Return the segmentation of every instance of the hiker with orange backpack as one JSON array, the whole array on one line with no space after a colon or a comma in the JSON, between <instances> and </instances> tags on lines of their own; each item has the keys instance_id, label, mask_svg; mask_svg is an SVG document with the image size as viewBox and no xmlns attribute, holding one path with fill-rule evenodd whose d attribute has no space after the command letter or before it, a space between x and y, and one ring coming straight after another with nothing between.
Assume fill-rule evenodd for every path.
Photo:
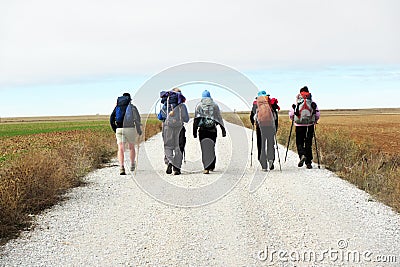
<instances>
[{"instance_id":1,"label":"hiker with orange backpack","mask_svg":"<svg viewBox=\"0 0 400 267\"><path fill-rule=\"evenodd\" d=\"M305 162L307 169L312 169L312 161L313 157L312 152L312 143L315 129L314 126L320 118L320 113L318 109L317 104L312 100L312 96L307 86L305 86L300 89L300 93L296 96L296 104L292 104L292 108L289 112L289 116L292 121L296 127L296 144L299 157L300 160L297 167L302 167Z\"/></svg>"},{"instance_id":2,"label":"hiker with orange backpack","mask_svg":"<svg viewBox=\"0 0 400 267\"><path fill-rule=\"evenodd\" d=\"M256 100L253 104L253 108L251 112L250 119L253 125L256 124L257 137L258 159L261 165L263 171L266 171L274 169L275 153L275 147L274 149L275 141L275 137L277 126L277 112L273 107L278 110L277 101L275 98L272 105L272 102L269 93L268 95L265 91L260 91Z\"/></svg>"},{"instance_id":3,"label":"hiker with orange backpack","mask_svg":"<svg viewBox=\"0 0 400 267\"><path fill-rule=\"evenodd\" d=\"M253 104L252 109L250 115L250 119L254 132L254 128L256 130L257 146L258 160L260 159L261 147L261 131L259 126L255 118L255 116L257 112L257 96L253 102ZM278 100L275 98L270 98L270 94L266 93L266 96L268 96L271 106L273 114L275 121L275 128L277 132L278 126L278 112L280 108L278 104Z\"/></svg>"}]
</instances>

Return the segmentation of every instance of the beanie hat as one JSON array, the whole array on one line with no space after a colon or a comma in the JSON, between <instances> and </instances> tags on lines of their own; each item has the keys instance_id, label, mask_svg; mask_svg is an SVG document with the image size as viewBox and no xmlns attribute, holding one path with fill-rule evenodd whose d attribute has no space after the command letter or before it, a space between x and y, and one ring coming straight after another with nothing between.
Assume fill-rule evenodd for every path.
<instances>
[{"instance_id":1,"label":"beanie hat","mask_svg":"<svg viewBox=\"0 0 400 267\"><path fill-rule=\"evenodd\" d=\"M210 98L211 96L209 91L208 90L204 90L206 91L203 91L202 96L204 98Z\"/></svg>"},{"instance_id":2,"label":"beanie hat","mask_svg":"<svg viewBox=\"0 0 400 267\"><path fill-rule=\"evenodd\" d=\"M300 93L303 92L309 92L308 88L309 87L305 86L300 89Z\"/></svg>"}]
</instances>

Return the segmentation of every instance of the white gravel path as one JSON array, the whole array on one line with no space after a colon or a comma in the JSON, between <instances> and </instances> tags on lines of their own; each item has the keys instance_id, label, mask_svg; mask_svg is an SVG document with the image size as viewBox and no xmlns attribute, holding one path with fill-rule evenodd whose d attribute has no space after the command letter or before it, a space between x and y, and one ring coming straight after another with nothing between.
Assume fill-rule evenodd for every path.
<instances>
[{"instance_id":1,"label":"white gravel path","mask_svg":"<svg viewBox=\"0 0 400 267\"><path fill-rule=\"evenodd\" d=\"M268 173L264 182L254 193L249 193L249 186L256 170L260 174L255 150L253 167L249 167L234 189L221 199L210 204L194 208L181 208L161 203L150 196L141 189L131 176L119 176L118 167L110 167L95 171L86 177L87 186L73 189L68 194L69 199L38 216L35 228L6 244L0 251L0 266L311 266L400 266L400 216L384 205L372 200L370 196L326 170L297 168L297 154L289 152L288 161L282 165L282 173L276 161L276 169ZM229 137L236 131L244 131L241 127L228 124L229 134L227 138L217 138L217 171L207 176L195 171L200 169L200 147L197 139L193 139L188 126L187 164L182 167L186 169L181 176L167 176L164 171L161 135L155 136L141 147L137 177L152 183L154 177L148 169L153 168L169 182L184 188L197 188L214 182L224 173L234 180L242 175L238 168L227 168L233 149L244 146L244 150L237 162L248 163L249 154L245 144L251 142L251 131L245 129L248 140L236 140L233 144ZM374 263L380 256L396 263ZM153 162L152 166L144 164L145 153ZM284 155L284 148L280 146L281 161ZM305 254L305 259L299 259ZM350 252L350 259L346 256Z\"/></svg>"}]
</instances>

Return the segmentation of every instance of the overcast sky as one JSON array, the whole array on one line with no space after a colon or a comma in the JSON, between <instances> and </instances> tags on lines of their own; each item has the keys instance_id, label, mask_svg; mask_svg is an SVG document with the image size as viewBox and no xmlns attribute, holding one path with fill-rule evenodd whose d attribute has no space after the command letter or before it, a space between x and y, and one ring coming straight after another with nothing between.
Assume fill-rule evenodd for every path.
<instances>
[{"instance_id":1,"label":"overcast sky","mask_svg":"<svg viewBox=\"0 0 400 267\"><path fill-rule=\"evenodd\" d=\"M400 0L329 0L189 1L56 0L0 0L0 116L103 114L108 114L115 103L115 98L129 88L133 92L156 73L174 65L196 61L214 62L227 65L247 75L259 88L271 91L285 107L290 105L299 88L307 84L325 108L382 107L398 107L400 76ZM338 90L347 94L348 99L331 105L332 90ZM370 94L379 91L382 98L381 102L373 101ZM86 96L95 96L90 103L85 103Z\"/></svg>"}]
</instances>

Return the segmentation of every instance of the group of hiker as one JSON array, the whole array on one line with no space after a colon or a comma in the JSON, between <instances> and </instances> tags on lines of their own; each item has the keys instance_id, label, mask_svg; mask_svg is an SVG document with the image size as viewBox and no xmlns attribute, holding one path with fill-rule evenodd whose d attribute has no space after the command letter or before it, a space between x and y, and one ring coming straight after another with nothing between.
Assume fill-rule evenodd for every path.
<instances>
[{"instance_id":1,"label":"group of hiker","mask_svg":"<svg viewBox=\"0 0 400 267\"><path fill-rule=\"evenodd\" d=\"M164 160L167 174L180 175L186 141L186 130L184 126L189 120L189 114L185 104L186 99L178 87L171 90L160 92L160 99L162 106L157 116L162 123L162 133L164 149ZM266 91L259 91L254 101L250 115L250 120L256 132L257 140L258 159L263 171L274 170L275 150L277 146L276 134L278 129L278 113L280 109L277 98L272 98ZM193 138L199 138L202 155L203 173L208 174L216 168L215 146L217 138L217 126L221 127L222 137L226 137L226 131L219 106L214 102L209 91L205 89L202 93L201 101L196 105L193 126ZM130 152L130 171L134 171L136 167L135 156L135 145L138 136L142 134L140 114L135 106L131 103L132 99L129 93L125 93L117 99L117 103L110 117L110 123L113 130L116 134L118 149L118 159L120 167L120 174L125 176L124 157L124 149L127 142ZM298 168L305 164L308 169L312 169L312 143L314 135L315 125L319 119L320 115L317 105L313 100L309 89L305 86L300 89L295 102L289 111L289 118L296 127L296 144L299 157Z\"/></svg>"}]
</instances>

